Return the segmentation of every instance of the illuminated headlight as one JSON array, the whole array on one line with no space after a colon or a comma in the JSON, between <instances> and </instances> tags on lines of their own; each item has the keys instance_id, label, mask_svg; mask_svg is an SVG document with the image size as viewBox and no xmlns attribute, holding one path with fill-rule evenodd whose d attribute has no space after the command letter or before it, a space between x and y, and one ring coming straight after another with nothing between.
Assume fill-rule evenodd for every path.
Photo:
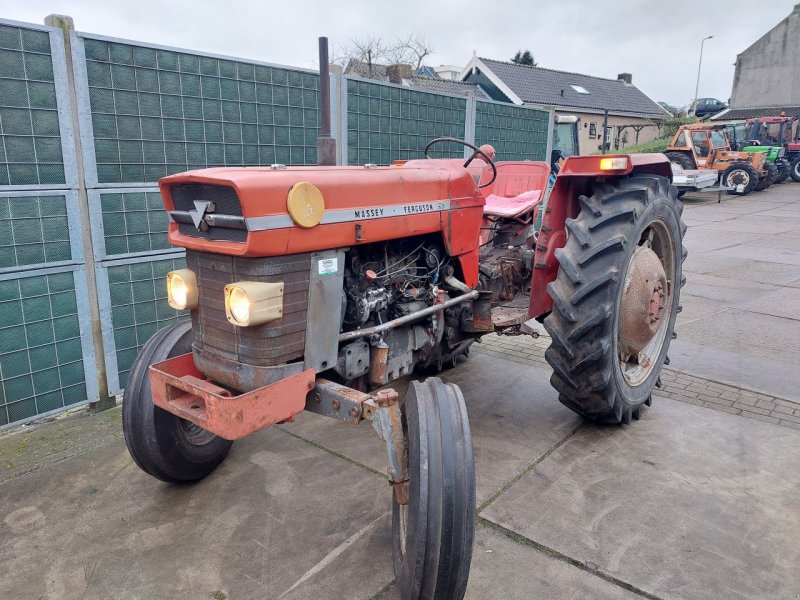
<instances>
[{"instance_id":1,"label":"illuminated headlight","mask_svg":"<svg viewBox=\"0 0 800 600\"><path fill-rule=\"evenodd\" d=\"M169 305L173 308L179 310L193 309L198 305L198 289L195 274L189 269L182 269L167 273L167 297Z\"/></svg>"},{"instance_id":2,"label":"illuminated headlight","mask_svg":"<svg viewBox=\"0 0 800 600\"><path fill-rule=\"evenodd\" d=\"M602 171L625 170L628 166L628 157L612 157L610 158L602 158L600 161L600 170Z\"/></svg>"},{"instance_id":3,"label":"illuminated headlight","mask_svg":"<svg viewBox=\"0 0 800 600\"><path fill-rule=\"evenodd\" d=\"M226 285L224 290L226 315L229 322L237 326L246 326L262 324L282 317L283 309L282 305L284 286L283 282L270 283L245 281Z\"/></svg>"}]
</instances>

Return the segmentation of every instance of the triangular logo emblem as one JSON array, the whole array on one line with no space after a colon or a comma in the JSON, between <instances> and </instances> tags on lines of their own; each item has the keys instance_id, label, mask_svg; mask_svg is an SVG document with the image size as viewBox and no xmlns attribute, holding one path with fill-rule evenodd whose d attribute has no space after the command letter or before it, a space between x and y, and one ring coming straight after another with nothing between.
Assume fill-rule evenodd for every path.
<instances>
[{"instance_id":1,"label":"triangular logo emblem","mask_svg":"<svg viewBox=\"0 0 800 600\"><path fill-rule=\"evenodd\" d=\"M195 210L189 211L194 225L198 231L201 229L201 224L203 223L205 215L209 207L212 203L208 201L199 201L195 200L194 202Z\"/></svg>"}]
</instances>

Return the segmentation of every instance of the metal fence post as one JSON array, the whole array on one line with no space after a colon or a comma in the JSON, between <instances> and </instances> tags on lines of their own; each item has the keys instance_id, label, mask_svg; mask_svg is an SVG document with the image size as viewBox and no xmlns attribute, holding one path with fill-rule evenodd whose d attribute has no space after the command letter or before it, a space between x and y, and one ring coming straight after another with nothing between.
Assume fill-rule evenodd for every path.
<instances>
[{"instance_id":1,"label":"metal fence post","mask_svg":"<svg viewBox=\"0 0 800 600\"><path fill-rule=\"evenodd\" d=\"M69 92L73 129L76 133L74 137L74 147L78 176L78 188L77 193L83 242L88 304L87 308L90 316L98 394L89 407L94 411L105 410L116 406L116 399L108 395L108 388L96 278L96 274L87 189L85 182L84 163L79 126L75 78L73 65L70 33L74 32L74 23L71 17L64 15L50 15L45 18L45 25L61 29L64 33L64 41L67 66L67 86Z\"/></svg>"}]
</instances>

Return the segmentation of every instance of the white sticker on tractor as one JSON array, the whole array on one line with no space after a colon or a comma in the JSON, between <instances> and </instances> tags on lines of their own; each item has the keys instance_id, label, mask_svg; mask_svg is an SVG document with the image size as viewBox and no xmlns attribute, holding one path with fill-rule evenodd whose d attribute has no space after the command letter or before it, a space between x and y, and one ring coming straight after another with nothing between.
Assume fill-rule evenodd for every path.
<instances>
[{"instance_id":1,"label":"white sticker on tractor","mask_svg":"<svg viewBox=\"0 0 800 600\"><path fill-rule=\"evenodd\" d=\"M318 261L318 272L320 276L332 275L338 273L338 258L334 257L334 258L323 259Z\"/></svg>"}]
</instances>

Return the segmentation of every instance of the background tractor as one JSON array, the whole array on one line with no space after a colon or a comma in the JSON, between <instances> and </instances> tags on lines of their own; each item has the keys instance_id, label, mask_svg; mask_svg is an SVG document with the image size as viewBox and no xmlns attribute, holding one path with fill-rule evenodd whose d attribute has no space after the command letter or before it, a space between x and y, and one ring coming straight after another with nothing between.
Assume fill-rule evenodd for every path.
<instances>
[{"instance_id":1,"label":"background tractor","mask_svg":"<svg viewBox=\"0 0 800 600\"><path fill-rule=\"evenodd\" d=\"M744 152L734 151L723 125L700 123L694 123L681 126L676 132L665 154L674 167L689 170L713 170L718 172L720 184L728 188L729 194L745 195L753 191L759 191L767 188L776 174L775 166L767 162L765 152Z\"/></svg>"},{"instance_id":2,"label":"background tractor","mask_svg":"<svg viewBox=\"0 0 800 600\"><path fill-rule=\"evenodd\" d=\"M761 117L748 120L745 136L741 138L740 149L747 151L764 151L768 153L768 160L774 161L781 176L785 170L787 177L791 176L796 181L800 181L800 143L798 143L798 118L782 115L777 117Z\"/></svg>"},{"instance_id":3,"label":"background tractor","mask_svg":"<svg viewBox=\"0 0 800 600\"><path fill-rule=\"evenodd\" d=\"M662 155L572 156L565 160L547 201L540 232L533 225L547 189L550 167L546 162L494 162L494 149L447 138L430 141L423 157L386 166L240 167L208 169L168 176L158 182L169 217L168 241L186 249L186 267L166 275L169 305L187 312L191 319L157 332L143 347L131 371L123 402L123 428L127 446L135 462L151 476L169 482L192 482L209 474L223 461L233 442L270 425L289 421L305 410L354 424L369 420L385 447L392 494L393 559L400 595L405 598L463 598L469 573L475 522L475 474L466 404L459 388L436 377L412 381L404 398L386 385L416 371L438 371L468 355L470 346L486 334L517 335L532 331L542 319L553 340L546 354L560 401L586 418L606 423L631 423L650 402L674 334L684 261L682 206L670 181L671 167ZM469 148L469 159L432 159L428 149L456 144ZM320 148L332 142L324 114ZM323 60L322 88L329 83Z\"/></svg>"},{"instance_id":4,"label":"background tractor","mask_svg":"<svg viewBox=\"0 0 800 600\"><path fill-rule=\"evenodd\" d=\"M800 144L795 144L790 156L788 146L796 139L797 131L797 119L793 117L781 116L777 117L761 117L747 120L747 131L738 148L746 152L766 152L768 161L776 166L777 174L773 183L782 183L790 176L793 166L797 168L797 163L800 162ZM795 159L795 165L790 164L790 157ZM797 176L800 178L800 169Z\"/></svg>"}]
</instances>

